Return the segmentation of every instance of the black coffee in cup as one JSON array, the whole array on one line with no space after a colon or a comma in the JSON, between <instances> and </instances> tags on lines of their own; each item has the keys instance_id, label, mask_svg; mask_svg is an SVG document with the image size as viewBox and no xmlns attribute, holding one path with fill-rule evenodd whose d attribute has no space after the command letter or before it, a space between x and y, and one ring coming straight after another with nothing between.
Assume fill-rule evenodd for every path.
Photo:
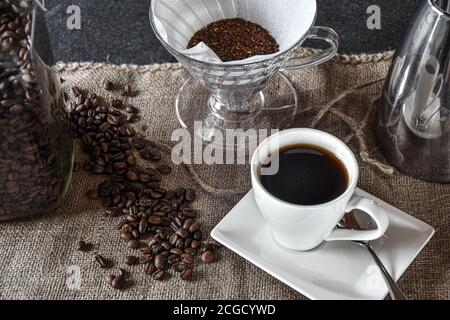
<instances>
[{"instance_id":1,"label":"black coffee in cup","mask_svg":"<svg viewBox=\"0 0 450 320\"><path fill-rule=\"evenodd\" d=\"M327 150L317 146L307 145L291 145L284 148L279 151L279 169L276 174L270 175L266 175L261 172L260 177L262 185L274 196L279 199L297 205L302 205L307 206L324 204L336 199L340 196L347 190L349 182L349 177L348 170L340 159L333 153ZM272 163L268 163L265 167L272 167Z\"/></svg>"}]
</instances>

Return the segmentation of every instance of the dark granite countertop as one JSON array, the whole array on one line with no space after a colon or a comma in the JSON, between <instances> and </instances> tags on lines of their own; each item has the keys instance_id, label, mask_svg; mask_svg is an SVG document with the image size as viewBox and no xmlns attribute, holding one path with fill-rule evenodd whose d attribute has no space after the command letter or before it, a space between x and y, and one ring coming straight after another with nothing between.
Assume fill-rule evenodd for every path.
<instances>
[{"instance_id":1,"label":"dark granite countertop","mask_svg":"<svg viewBox=\"0 0 450 320\"><path fill-rule=\"evenodd\" d=\"M175 60L160 46L149 25L148 12L150 0L47 0L49 28L56 60L65 62L88 61L117 63L148 64ZM398 44L421 0L317 0L319 9L317 25L331 26L340 34L341 40L340 53L369 53L385 51L395 48ZM71 5L78 5L81 10L81 30L68 30L66 26L67 8ZM370 5L377 5L381 8L382 30L368 30L366 23L368 18L367 9Z\"/></svg>"}]
</instances>

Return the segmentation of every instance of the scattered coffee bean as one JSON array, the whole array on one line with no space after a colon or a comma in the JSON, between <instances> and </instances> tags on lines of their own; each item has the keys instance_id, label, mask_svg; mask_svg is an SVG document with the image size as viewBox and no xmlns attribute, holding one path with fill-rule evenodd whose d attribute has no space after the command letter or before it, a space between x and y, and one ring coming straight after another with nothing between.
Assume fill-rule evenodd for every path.
<instances>
[{"instance_id":1,"label":"scattered coffee bean","mask_svg":"<svg viewBox=\"0 0 450 320\"><path fill-rule=\"evenodd\" d=\"M186 238L189 234L189 233L186 229L180 228L176 231L176 233L177 235L182 238Z\"/></svg>"},{"instance_id":2,"label":"scattered coffee bean","mask_svg":"<svg viewBox=\"0 0 450 320\"><path fill-rule=\"evenodd\" d=\"M140 234L145 234L147 231L148 225L148 221L146 217L144 217L139 223L139 230L138 230Z\"/></svg>"},{"instance_id":3,"label":"scattered coffee bean","mask_svg":"<svg viewBox=\"0 0 450 320\"><path fill-rule=\"evenodd\" d=\"M124 107L123 102L120 100L116 99L112 101L111 106L114 108L119 109L123 109Z\"/></svg>"},{"instance_id":4,"label":"scattered coffee bean","mask_svg":"<svg viewBox=\"0 0 450 320\"><path fill-rule=\"evenodd\" d=\"M206 242L202 243L201 249L201 253L203 253L207 251L213 251L214 249L212 245Z\"/></svg>"},{"instance_id":5,"label":"scattered coffee bean","mask_svg":"<svg viewBox=\"0 0 450 320\"><path fill-rule=\"evenodd\" d=\"M172 248L170 251L170 253L177 255L181 255L183 254L183 250L176 248Z\"/></svg>"},{"instance_id":6,"label":"scattered coffee bean","mask_svg":"<svg viewBox=\"0 0 450 320\"><path fill-rule=\"evenodd\" d=\"M200 248L201 244L201 242L196 240L192 240L191 245L192 248L196 249Z\"/></svg>"},{"instance_id":7,"label":"scattered coffee bean","mask_svg":"<svg viewBox=\"0 0 450 320\"><path fill-rule=\"evenodd\" d=\"M193 256L197 254L197 250L191 247L188 246L190 246L190 242L189 244L186 244L186 249L185 247L184 252Z\"/></svg>"},{"instance_id":8,"label":"scattered coffee bean","mask_svg":"<svg viewBox=\"0 0 450 320\"><path fill-rule=\"evenodd\" d=\"M159 269L153 273L153 279L157 281L160 281L164 279L166 275L165 276L165 271L163 269Z\"/></svg>"},{"instance_id":9,"label":"scattered coffee bean","mask_svg":"<svg viewBox=\"0 0 450 320\"><path fill-rule=\"evenodd\" d=\"M202 262L206 264L212 263L215 262L215 254L211 251L206 251L202 254L201 258Z\"/></svg>"},{"instance_id":10,"label":"scattered coffee bean","mask_svg":"<svg viewBox=\"0 0 450 320\"><path fill-rule=\"evenodd\" d=\"M190 218L186 220L185 220L182 227L187 230L190 230L188 229L192 226L191 225L195 223L195 220Z\"/></svg>"},{"instance_id":11,"label":"scattered coffee bean","mask_svg":"<svg viewBox=\"0 0 450 320\"><path fill-rule=\"evenodd\" d=\"M98 193L96 189L90 189L89 191L88 189L87 196L88 198L93 199L98 198Z\"/></svg>"},{"instance_id":12,"label":"scattered coffee bean","mask_svg":"<svg viewBox=\"0 0 450 320\"><path fill-rule=\"evenodd\" d=\"M193 239L199 241L201 241L203 239L203 235L201 231L198 231L193 234Z\"/></svg>"},{"instance_id":13,"label":"scattered coffee bean","mask_svg":"<svg viewBox=\"0 0 450 320\"><path fill-rule=\"evenodd\" d=\"M191 279L193 275L193 269L187 268L189 269L186 269L180 273L180 276L181 280L186 281Z\"/></svg>"},{"instance_id":14,"label":"scattered coffee bean","mask_svg":"<svg viewBox=\"0 0 450 320\"><path fill-rule=\"evenodd\" d=\"M140 235L139 231L134 229L133 229L131 233L133 239L139 239Z\"/></svg>"},{"instance_id":15,"label":"scattered coffee bean","mask_svg":"<svg viewBox=\"0 0 450 320\"><path fill-rule=\"evenodd\" d=\"M128 245L131 249L135 249L139 248L139 241L135 239L132 239L128 241Z\"/></svg>"},{"instance_id":16,"label":"scattered coffee bean","mask_svg":"<svg viewBox=\"0 0 450 320\"><path fill-rule=\"evenodd\" d=\"M223 245L215 240L216 239L210 238L209 237L208 243L216 247L216 248L220 248L224 246Z\"/></svg>"},{"instance_id":17,"label":"scattered coffee bean","mask_svg":"<svg viewBox=\"0 0 450 320\"><path fill-rule=\"evenodd\" d=\"M132 266L138 263L139 259L137 257L133 256L128 256L125 260L125 264L130 265L128 266Z\"/></svg>"},{"instance_id":18,"label":"scattered coffee bean","mask_svg":"<svg viewBox=\"0 0 450 320\"><path fill-rule=\"evenodd\" d=\"M194 190L190 189L187 189L185 193L185 197L186 201L191 202L193 202L195 199L196 195Z\"/></svg>"},{"instance_id":19,"label":"scattered coffee bean","mask_svg":"<svg viewBox=\"0 0 450 320\"><path fill-rule=\"evenodd\" d=\"M127 174L127 178L131 181L136 181L138 180L138 176L135 172L131 171L128 171Z\"/></svg>"},{"instance_id":20,"label":"scattered coffee bean","mask_svg":"<svg viewBox=\"0 0 450 320\"><path fill-rule=\"evenodd\" d=\"M182 262L178 263L176 263L173 265L173 269L175 272L180 273L186 269L186 264Z\"/></svg>"},{"instance_id":21,"label":"scattered coffee bean","mask_svg":"<svg viewBox=\"0 0 450 320\"><path fill-rule=\"evenodd\" d=\"M91 250L92 249L92 245L82 240L80 240L79 242L78 240L77 246L78 250L83 252L87 252Z\"/></svg>"},{"instance_id":22,"label":"scattered coffee bean","mask_svg":"<svg viewBox=\"0 0 450 320\"><path fill-rule=\"evenodd\" d=\"M189 228L189 232L194 233L200 230L201 227L199 223L198 222L194 222Z\"/></svg>"},{"instance_id":23,"label":"scattered coffee bean","mask_svg":"<svg viewBox=\"0 0 450 320\"><path fill-rule=\"evenodd\" d=\"M113 282L116 277L115 275L109 275L106 279L106 281L108 285L112 286Z\"/></svg>"},{"instance_id":24,"label":"scattered coffee bean","mask_svg":"<svg viewBox=\"0 0 450 320\"><path fill-rule=\"evenodd\" d=\"M146 264L151 262L153 258L150 254L144 254L139 257L139 264Z\"/></svg>"},{"instance_id":25,"label":"scattered coffee bean","mask_svg":"<svg viewBox=\"0 0 450 320\"><path fill-rule=\"evenodd\" d=\"M101 268L105 268L105 269L110 267L110 266L107 260L102 256L98 254L95 257L95 259L97 262L101 267Z\"/></svg>"},{"instance_id":26,"label":"scattered coffee bean","mask_svg":"<svg viewBox=\"0 0 450 320\"><path fill-rule=\"evenodd\" d=\"M123 268L119 268L119 276L121 276L125 278L128 276L128 272L124 269Z\"/></svg>"},{"instance_id":27,"label":"scattered coffee bean","mask_svg":"<svg viewBox=\"0 0 450 320\"><path fill-rule=\"evenodd\" d=\"M168 258L167 260L168 264L172 266L173 265L176 263L180 262L181 261L181 257L180 256L175 254L171 254Z\"/></svg>"},{"instance_id":28,"label":"scattered coffee bean","mask_svg":"<svg viewBox=\"0 0 450 320\"><path fill-rule=\"evenodd\" d=\"M123 289L123 288L125 284L125 280L123 276L118 276L114 278L111 285L114 289L119 289L117 290Z\"/></svg>"},{"instance_id":29,"label":"scattered coffee bean","mask_svg":"<svg viewBox=\"0 0 450 320\"><path fill-rule=\"evenodd\" d=\"M81 89L79 87L75 86L73 87L72 88L72 92L75 97L78 97L82 95Z\"/></svg>"},{"instance_id":30,"label":"scattered coffee bean","mask_svg":"<svg viewBox=\"0 0 450 320\"><path fill-rule=\"evenodd\" d=\"M194 257L191 255L186 253L182 255L182 261L187 264L189 264L189 265L194 263Z\"/></svg>"},{"instance_id":31,"label":"scattered coffee bean","mask_svg":"<svg viewBox=\"0 0 450 320\"><path fill-rule=\"evenodd\" d=\"M195 211L191 208L184 208L182 211L183 216L187 217L188 218L196 218L197 215Z\"/></svg>"},{"instance_id":32,"label":"scattered coffee bean","mask_svg":"<svg viewBox=\"0 0 450 320\"><path fill-rule=\"evenodd\" d=\"M139 113L139 110L135 107L130 105L126 107L126 112L129 113L135 114Z\"/></svg>"},{"instance_id":33,"label":"scattered coffee bean","mask_svg":"<svg viewBox=\"0 0 450 320\"><path fill-rule=\"evenodd\" d=\"M157 168L157 169L161 174L166 175L170 174L172 171L171 167L166 165L162 165L158 167Z\"/></svg>"},{"instance_id":34,"label":"scattered coffee bean","mask_svg":"<svg viewBox=\"0 0 450 320\"><path fill-rule=\"evenodd\" d=\"M163 268L165 263L165 259L163 255L159 254L155 257L155 266L157 269L161 269Z\"/></svg>"},{"instance_id":35,"label":"scattered coffee bean","mask_svg":"<svg viewBox=\"0 0 450 320\"><path fill-rule=\"evenodd\" d=\"M140 120L140 116L134 113L130 113L132 114L127 114L127 115L126 119L128 123L135 123L139 121ZM159 157L158 161L160 159Z\"/></svg>"},{"instance_id":36,"label":"scattered coffee bean","mask_svg":"<svg viewBox=\"0 0 450 320\"><path fill-rule=\"evenodd\" d=\"M152 263L147 263L145 266L144 270L146 274L151 275L156 271L156 268L154 264Z\"/></svg>"},{"instance_id":37,"label":"scattered coffee bean","mask_svg":"<svg viewBox=\"0 0 450 320\"><path fill-rule=\"evenodd\" d=\"M153 215L148 218L149 223L151 223L153 225L160 225L162 221L160 217L155 215Z\"/></svg>"},{"instance_id":38,"label":"scattered coffee bean","mask_svg":"<svg viewBox=\"0 0 450 320\"><path fill-rule=\"evenodd\" d=\"M104 85L105 90L110 91L112 91L114 89L114 85L111 81L107 80Z\"/></svg>"}]
</instances>

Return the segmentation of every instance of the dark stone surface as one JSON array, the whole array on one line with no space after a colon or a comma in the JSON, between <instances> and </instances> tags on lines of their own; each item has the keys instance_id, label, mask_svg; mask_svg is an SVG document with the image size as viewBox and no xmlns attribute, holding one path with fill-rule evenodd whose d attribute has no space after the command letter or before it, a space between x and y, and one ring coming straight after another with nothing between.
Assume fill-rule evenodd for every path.
<instances>
[{"instance_id":1,"label":"dark stone surface","mask_svg":"<svg viewBox=\"0 0 450 320\"><path fill-rule=\"evenodd\" d=\"M175 61L160 45L153 34L149 24L148 11L150 0L47 0L50 34L57 61L71 62L76 61L94 61L98 62L146 64ZM317 25L331 26L340 34L341 40L340 53L368 53L379 52L395 48L398 44L414 13L422 0L318 0L319 11ZM81 8L82 22L82 29L71 31L66 28L67 10L68 5L77 5ZM382 30L369 30L366 25L368 15L367 8L372 5L377 5L381 8L382 24Z\"/></svg>"}]
</instances>

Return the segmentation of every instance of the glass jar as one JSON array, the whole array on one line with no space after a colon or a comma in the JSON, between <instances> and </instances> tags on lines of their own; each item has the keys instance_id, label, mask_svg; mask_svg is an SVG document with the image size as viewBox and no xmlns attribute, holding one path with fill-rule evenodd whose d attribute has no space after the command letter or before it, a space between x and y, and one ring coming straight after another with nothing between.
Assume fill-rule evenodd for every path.
<instances>
[{"instance_id":1,"label":"glass jar","mask_svg":"<svg viewBox=\"0 0 450 320\"><path fill-rule=\"evenodd\" d=\"M59 78L53 73L50 67L54 62L45 19L45 11L40 2L29 0L0 0L0 221L15 219L51 211L61 204L67 192L72 175L73 161L73 144L65 102Z\"/></svg>"}]
</instances>

